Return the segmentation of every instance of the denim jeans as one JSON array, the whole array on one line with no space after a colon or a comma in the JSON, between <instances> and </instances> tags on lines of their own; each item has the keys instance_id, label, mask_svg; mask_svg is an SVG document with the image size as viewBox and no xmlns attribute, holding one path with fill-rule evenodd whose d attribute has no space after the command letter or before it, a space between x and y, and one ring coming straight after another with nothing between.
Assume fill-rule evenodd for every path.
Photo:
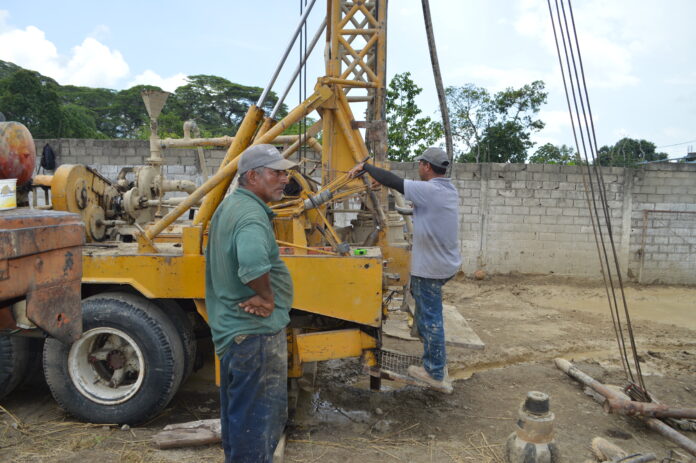
<instances>
[{"instance_id":1,"label":"denim jeans","mask_svg":"<svg viewBox=\"0 0 696 463\"><path fill-rule=\"evenodd\" d=\"M450 279L436 279L424 278L411 275L411 293L415 302L415 323L424 348L423 359L423 366L430 376L438 381L443 379L445 375L446 359L445 339L442 300L442 286Z\"/></svg>"},{"instance_id":2,"label":"denim jeans","mask_svg":"<svg viewBox=\"0 0 696 463\"><path fill-rule=\"evenodd\" d=\"M249 335L240 343L234 342L228 348L220 360L220 369L221 431L226 463L253 463L272 462L273 454L285 427L287 419L287 341L284 329L277 333L266 335Z\"/></svg>"}]
</instances>

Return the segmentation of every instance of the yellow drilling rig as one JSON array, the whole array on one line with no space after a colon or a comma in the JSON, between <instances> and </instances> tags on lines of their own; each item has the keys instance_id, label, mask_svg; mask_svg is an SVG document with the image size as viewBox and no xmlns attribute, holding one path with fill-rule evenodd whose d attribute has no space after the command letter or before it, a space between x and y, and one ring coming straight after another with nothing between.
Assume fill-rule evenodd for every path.
<instances>
[{"instance_id":1,"label":"yellow drilling rig","mask_svg":"<svg viewBox=\"0 0 696 463\"><path fill-rule=\"evenodd\" d=\"M269 143L284 147L282 154L303 166L292 174L283 200L271 205L276 214L274 225L282 256L292 275L295 293L288 334L290 378L301 377L304 363L360 356L375 388L381 377L399 375L383 367L391 352L381 351L382 324L393 295L403 293L408 282L409 250L406 218L388 210L388 192L375 187L364 177L349 179L345 173L358 162L372 156L377 164L386 165L385 81L387 0L326 0L326 16L299 65L303 65L313 48L324 48L325 74L318 78L312 94L280 120L261 109L316 0L310 0L276 71L256 104L250 107L234 136L211 139L192 138L190 125L183 140L163 140L157 137L157 119L168 94L148 91L143 97L151 120L150 156L145 165L125 169L112 181L87 165L61 165L50 178L37 178L34 183L50 188L53 209L80 214L86 227L86 240L82 257L83 335L71 344L48 338L44 350L44 371L53 396L68 412L85 421L111 423L142 423L163 409L192 370L197 343L192 328L192 318L206 319L204 268L208 224L234 178L240 153L253 144ZM215 146L226 147L226 154L217 172L198 186L189 181L166 179L163 168L167 148ZM297 136L282 135L289 127L310 115L319 120ZM351 106L366 107L364 120L356 120ZM350 226L341 218L354 217Z\"/></svg>"}]
</instances>

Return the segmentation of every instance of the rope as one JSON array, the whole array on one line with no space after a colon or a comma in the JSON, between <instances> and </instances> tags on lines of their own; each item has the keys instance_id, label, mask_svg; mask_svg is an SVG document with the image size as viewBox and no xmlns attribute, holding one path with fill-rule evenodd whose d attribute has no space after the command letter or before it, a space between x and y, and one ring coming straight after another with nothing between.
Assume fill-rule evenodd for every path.
<instances>
[{"instance_id":1,"label":"rope","mask_svg":"<svg viewBox=\"0 0 696 463\"><path fill-rule=\"evenodd\" d=\"M639 387L632 387L631 391L637 400L650 401L644 382L627 305L613 231L604 178L597 157L597 141L572 7L571 0L567 0L567 11L563 0L555 0L555 13L550 0L547 1L570 118L578 159L582 151L586 167L583 173L583 183L601 268L614 329L624 371L629 382L634 383L638 382ZM636 374L632 370L622 324L619 299L623 308L623 312ZM605 230L601 229L603 221Z\"/></svg>"}]
</instances>

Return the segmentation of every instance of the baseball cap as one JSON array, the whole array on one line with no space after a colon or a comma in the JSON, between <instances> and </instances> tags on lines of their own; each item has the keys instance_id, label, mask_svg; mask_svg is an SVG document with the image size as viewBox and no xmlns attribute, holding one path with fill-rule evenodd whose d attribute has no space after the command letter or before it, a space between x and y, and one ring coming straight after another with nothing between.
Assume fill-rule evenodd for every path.
<instances>
[{"instance_id":1,"label":"baseball cap","mask_svg":"<svg viewBox=\"0 0 696 463\"><path fill-rule=\"evenodd\" d=\"M443 149L435 147L430 147L425 150L417 160L418 161L424 160L437 167L444 168L448 167L450 163L447 153Z\"/></svg>"},{"instance_id":2,"label":"baseball cap","mask_svg":"<svg viewBox=\"0 0 696 463\"><path fill-rule=\"evenodd\" d=\"M284 158L275 146L268 144L258 144L247 148L242 154L238 166L238 174L241 175L250 170L260 167L266 167L275 170L286 170L296 167L297 163Z\"/></svg>"}]
</instances>

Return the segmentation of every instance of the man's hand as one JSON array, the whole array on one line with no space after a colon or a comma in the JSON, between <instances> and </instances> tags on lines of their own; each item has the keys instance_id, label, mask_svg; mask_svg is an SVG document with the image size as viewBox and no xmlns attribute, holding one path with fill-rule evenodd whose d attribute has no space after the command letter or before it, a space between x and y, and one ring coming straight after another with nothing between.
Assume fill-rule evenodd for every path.
<instances>
[{"instance_id":1,"label":"man's hand","mask_svg":"<svg viewBox=\"0 0 696 463\"><path fill-rule=\"evenodd\" d=\"M270 283L270 272L269 272L247 283L248 286L257 294L240 304L241 309L248 313L263 317L267 317L271 315L275 306L274 302L274 298Z\"/></svg>"},{"instance_id":2,"label":"man's hand","mask_svg":"<svg viewBox=\"0 0 696 463\"><path fill-rule=\"evenodd\" d=\"M358 164L348 172L348 176L351 178L355 178L358 174L364 170L364 162L362 162Z\"/></svg>"},{"instance_id":3,"label":"man's hand","mask_svg":"<svg viewBox=\"0 0 696 463\"><path fill-rule=\"evenodd\" d=\"M256 295L251 298L239 304L242 309L246 312L252 314L266 318L266 317L270 316L274 309L274 305L275 305L273 300L269 301L258 295Z\"/></svg>"}]
</instances>

